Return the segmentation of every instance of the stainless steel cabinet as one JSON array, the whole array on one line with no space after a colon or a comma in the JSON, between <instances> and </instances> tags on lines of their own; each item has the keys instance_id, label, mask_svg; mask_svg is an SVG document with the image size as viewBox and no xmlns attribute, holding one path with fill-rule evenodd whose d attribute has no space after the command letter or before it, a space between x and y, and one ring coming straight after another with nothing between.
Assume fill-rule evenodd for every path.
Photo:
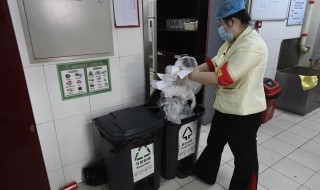
<instances>
[{"instance_id":1,"label":"stainless steel cabinet","mask_svg":"<svg viewBox=\"0 0 320 190\"><path fill-rule=\"evenodd\" d=\"M114 55L113 54L113 45L110 0L19 0L19 7L30 58L32 63L72 59Z\"/></svg>"},{"instance_id":2,"label":"stainless steel cabinet","mask_svg":"<svg viewBox=\"0 0 320 190\"><path fill-rule=\"evenodd\" d=\"M281 94L278 98L277 107L288 111L302 115L305 115L316 109L320 107L320 84L309 90L304 91L301 84L301 80L299 75L308 76L315 76L320 77L320 71L315 69L300 67L297 66L299 61L300 56L299 47L300 41L299 37L294 39L289 39L283 40L281 45L278 63L277 71L275 79L279 83L282 90Z\"/></svg>"}]
</instances>

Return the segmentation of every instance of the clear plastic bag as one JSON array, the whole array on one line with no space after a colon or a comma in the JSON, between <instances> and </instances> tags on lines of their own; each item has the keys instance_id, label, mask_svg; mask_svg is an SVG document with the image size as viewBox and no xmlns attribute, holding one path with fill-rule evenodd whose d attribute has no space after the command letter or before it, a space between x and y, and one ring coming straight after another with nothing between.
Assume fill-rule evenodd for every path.
<instances>
[{"instance_id":1,"label":"clear plastic bag","mask_svg":"<svg viewBox=\"0 0 320 190\"><path fill-rule=\"evenodd\" d=\"M177 124L181 124L181 120L185 118L187 118L193 115L194 115L192 106L189 105L187 100L177 96L171 97L173 98L164 97L164 93L162 93L161 96L162 96L158 102L159 106L163 107L163 109L166 114L166 120L170 121L173 123Z\"/></svg>"},{"instance_id":2,"label":"clear plastic bag","mask_svg":"<svg viewBox=\"0 0 320 190\"><path fill-rule=\"evenodd\" d=\"M199 72L198 65L198 64L194 57L186 56L184 56L180 58L175 62L175 66L180 68L189 70ZM186 84L184 85L191 87L195 95L196 94L200 91L200 90L202 86L201 84L190 80L183 78L185 79L183 79Z\"/></svg>"},{"instance_id":3,"label":"clear plastic bag","mask_svg":"<svg viewBox=\"0 0 320 190\"><path fill-rule=\"evenodd\" d=\"M168 78L172 79L176 79L172 84L165 87L160 90L162 90L161 97L158 102L158 105L163 108L166 114L167 120L173 123L177 124L181 124L181 119L187 118L194 115L193 110L196 104L195 94L199 92L202 85L199 83L189 80L187 76L181 79L177 75L181 68L185 70L194 71L198 72L198 65L196 61L193 57L186 56L179 58L176 62L174 66L167 66L165 71L167 72L163 75L167 75L162 79Z\"/></svg>"}]
</instances>

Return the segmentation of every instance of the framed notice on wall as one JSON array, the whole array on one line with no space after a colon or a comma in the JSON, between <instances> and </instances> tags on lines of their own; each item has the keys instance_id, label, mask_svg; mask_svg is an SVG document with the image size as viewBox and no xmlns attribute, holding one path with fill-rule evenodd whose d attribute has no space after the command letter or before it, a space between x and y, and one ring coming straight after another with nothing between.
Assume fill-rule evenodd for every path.
<instances>
[{"instance_id":1,"label":"framed notice on wall","mask_svg":"<svg viewBox=\"0 0 320 190\"><path fill-rule=\"evenodd\" d=\"M307 0L291 0L290 9L289 9L287 25L289 26L292 25L302 25L304 20L305 11L307 2Z\"/></svg>"},{"instance_id":2,"label":"framed notice on wall","mask_svg":"<svg viewBox=\"0 0 320 190\"><path fill-rule=\"evenodd\" d=\"M87 62L86 65L86 71L88 83L88 91L90 94L97 93L105 92L110 90L111 89L109 67L109 63L105 60L99 60L101 61Z\"/></svg>"},{"instance_id":3,"label":"framed notice on wall","mask_svg":"<svg viewBox=\"0 0 320 190\"><path fill-rule=\"evenodd\" d=\"M81 97L89 95L111 91L111 82L109 60L104 58L103 60L95 60L82 62L58 64L57 67L58 74L62 99L65 100Z\"/></svg>"},{"instance_id":4,"label":"framed notice on wall","mask_svg":"<svg viewBox=\"0 0 320 190\"><path fill-rule=\"evenodd\" d=\"M253 21L254 20L284 20L287 18L287 14L289 5L289 0L252 0L251 7L250 15Z\"/></svg>"},{"instance_id":5,"label":"framed notice on wall","mask_svg":"<svg viewBox=\"0 0 320 190\"><path fill-rule=\"evenodd\" d=\"M114 8L115 26L118 27L140 27L139 9L139 5L138 0L114 0Z\"/></svg>"}]
</instances>

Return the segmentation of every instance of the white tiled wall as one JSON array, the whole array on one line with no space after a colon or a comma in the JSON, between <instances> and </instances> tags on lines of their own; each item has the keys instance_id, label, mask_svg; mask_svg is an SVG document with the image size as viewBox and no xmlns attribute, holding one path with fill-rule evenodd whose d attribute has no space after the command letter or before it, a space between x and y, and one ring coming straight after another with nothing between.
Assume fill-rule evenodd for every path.
<instances>
[{"instance_id":1,"label":"white tiled wall","mask_svg":"<svg viewBox=\"0 0 320 190\"><path fill-rule=\"evenodd\" d=\"M262 24L262 28L258 30L261 36L265 41L267 45L269 53L268 58L268 62L267 67L265 73L265 77L273 78L274 79L275 78L276 70L278 62L280 48L282 40L285 39L297 38L300 37L301 27L301 25L295 26L286 26L287 21L285 20L283 21L263 21Z\"/></svg>"},{"instance_id":2,"label":"white tiled wall","mask_svg":"<svg viewBox=\"0 0 320 190\"><path fill-rule=\"evenodd\" d=\"M37 129L38 133L42 151L44 158L46 169L49 172L56 170L57 168L61 169L62 167L61 159L60 155L58 142L57 139L56 129L53 122L47 122L49 123L39 124L37 125Z\"/></svg>"},{"instance_id":3,"label":"white tiled wall","mask_svg":"<svg viewBox=\"0 0 320 190\"><path fill-rule=\"evenodd\" d=\"M92 124L92 119L126 107L140 105L144 103L145 82L144 77L143 48L143 31L142 26L137 28L124 28L118 29L114 27L114 21L112 21L113 27L113 33L114 55L109 57L112 91L91 96L62 101L56 66L59 62L30 64L23 30L17 3L17 0L8 1L20 52L35 119L37 125L37 129L51 189L55 190L64 185L74 181L80 182L84 180L82 169L94 161L102 157L100 148L99 138L99 134ZM142 1L139 1L140 11L140 18L142 18ZM113 19L113 8L111 14ZM84 61L84 59L74 61ZM111 7L113 2L110 0Z\"/></svg>"},{"instance_id":4,"label":"white tiled wall","mask_svg":"<svg viewBox=\"0 0 320 190\"><path fill-rule=\"evenodd\" d=\"M143 99L144 97L145 80L144 79L144 66L143 55L138 55L140 56L134 56L122 57L120 58L121 76L122 89L123 97L123 103L130 103L138 101Z\"/></svg>"},{"instance_id":5,"label":"white tiled wall","mask_svg":"<svg viewBox=\"0 0 320 190\"><path fill-rule=\"evenodd\" d=\"M53 121L53 117L50 104L48 92L47 85L45 77L44 70L43 66L36 66L34 67L25 67L24 70L25 76L27 80L27 84L29 91L29 93L32 104L34 116L37 124L45 123L51 121Z\"/></svg>"},{"instance_id":6,"label":"white tiled wall","mask_svg":"<svg viewBox=\"0 0 320 190\"><path fill-rule=\"evenodd\" d=\"M86 97L73 99L66 101L62 101L62 98L60 88L58 75L56 65L48 65L44 64L44 69L46 78L46 82L50 99L52 112L54 120L62 119L64 118L86 113L90 112L90 108L89 97ZM26 78L27 82L30 79ZM29 89L30 92L34 89ZM32 104L33 106L33 102L31 102Z\"/></svg>"},{"instance_id":7,"label":"white tiled wall","mask_svg":"<svg viewBox=\"0 0 320 190\"><path fill-rule=\"evenodd\" d=\"M99 110L116 106L122 105L122 90L123 92L122 87L120 63L119 58L110 58L109 61L110 61L110 65L111 73L110 72L111 77L111 81L112 91L107 93L98 94L93 96L90 96L90 99L91 111L95 111ZM135 62L137 63L133 63L133 65L137 65L142 63Z\"/></svg>"}]
</instances>

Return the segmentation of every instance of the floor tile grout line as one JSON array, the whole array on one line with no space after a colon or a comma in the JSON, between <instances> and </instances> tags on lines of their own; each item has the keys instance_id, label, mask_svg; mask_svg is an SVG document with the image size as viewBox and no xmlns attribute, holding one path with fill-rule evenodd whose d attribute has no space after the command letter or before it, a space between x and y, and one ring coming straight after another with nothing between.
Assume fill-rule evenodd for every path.
<instances>
[{"instance_id":1,"label":"floor tile grout line","mask_svg":"<svg viewBox=\"0 0 320 190\"><path fill-rule=\"evenodd\" d=\"M302 166L307 168L309 169L311 169L307 167L289 158L287 156L291 154L295 151L301 148L299 148L298 146L298 148L291 152L287 155L281 158L281 159L270 166L265 170L258 175L260 175L265 172L269 169L272 169L276 171L287 178L299 184L300 184L300 183L292 179L288 176L287 176L274 168L271 168L274 166L285 158L289 159L299 164L300 165L302 165ZM304 184L301 184L302 186L307 182L315 175L319 172L315 172ZM268 148L269 147L262 146L264 147L274 152L274 151ZM280 155L279 153L275 152L276 153ZM306 151L305 149L304 151ZM309 152L308 150L307 152ZM283 156L282 154L281 156ZM313 169L312 171L314 171Z\"/></svg>"},{"instance_id":2,"label":"floor tile grout line","mask_svg":"<svg viewBox=\"0 0 320 190\"><path fill-rule=\"evenodd\" d=\"M189 184L197 180L198 178L195 176L192 177L196 177L194 179L187 183L183 185L180 186L184 187Z\"/></svg>"},{"instance_id":3,"label":"floor tile grout line","mask_svg":"<svg viewBox=\"0 0 320 190\"><path fill-rule=\"evenodd\" d=\"M303 185L301 185L297 190L301 189L303 187L307 189L307 190L311 190Z\"/></svg>"},{"instance_id":4,"label":"floor tile grout line","mask_svg":"<svg viewBox=\"0 0 320 190\"><path fill-rule=\"evenodd\" d=\"M289 143L289 142L287 142L281 139L280 139L280 137L276 137L276 136L272 138L275 138L286 143L287 143L291 145L297 147L296 145L292 144ZM297 135L295 133L291 133L291 134ZM300 146L304 145L303 143L302 145L298 146L299 148ZM309 140L307 138L304 138L304 139ZM303 137L299 136L300 137L303 138ZM288 133L289 131L287 131ZM298 136L298 135L297 136Z\"/></svg>"},{"instance_id":5,"label":"floor tile grout line","mask_svg":"<svg viewBox=\"0 0 320 190\"><path fill-rule=\"evenodd\" d=\"M307 119L308 119L316 114L312 114L312 115L306 118L304 118L300 121L296 123L294 123L292 122L277 116L275 116L279 119L292 123L296 125L302 122ZM296 115L298 115L297 113Z\"/></svg>"},{"instance_id":6,"label":"floor tile grout line","mask_svg":"<svg viewBox=\"0 0 320 190\"><path fill-rule=\"evenodd\" d=\"M303 185L302 183L303 186L313 177L317 174L317 172L311 176Z\"/></svg>"},{"instance_id":7,"label":"floor tile grout line","mask_svg":"<svg viewBox=\"0 0 320 190\"><path fill-rule=\"evenodd\" d=\"M303 185L298 182L294 180L282 173L275 169L270 167L270 168L267 169L271 169L278 173L284 177L300 185Z\"/></svg>"},{"instance_id":8,"label":"floor tile grout line","mask_svg":"<svg viewBox=\"0 0 320 190\"><path fill-rule=\"evenodd\" d=\"M301 166L310 170L315 173L302 184L297 181L296 182L302 185L304 184L314 176L317 172L301 164L300 163L293 160L287 157L286 158L300 165ZM272 169L277 171L281 173L291 179L290 177L286 175L274 168L272 168ZM292 179L292 180L296 181L293 179Z\"/></svg>"},{"instance_id":9,"label":"floor tile grout line","mask_svg":"<svg viewBox=\"0 0 320 190\"><path fill-rule=\"evenodd\" d=\"M307 139L308 141L304 143L297 148L299 148L309 142L312 141L312 137L311 139L309 138L304 137L292 132L288 131L286 131L291 133L297 135L300 137ZM271 138L275 138L290 145L297 147L296 145L293 145L283 140L278 138L279 137L274 136Z\"/></svg>"},{"instance_id":10,"label":"floor tile grout line","mask_svg":"<svg viewBox=\"0 0 320 190\"><path fill-rule=\"evenodd\" d=\"M315 131L318 133L318 134L311 138L307 138L307 137L297 134L293 132L289 131L289 129L297 125L299 124L294 125L292 127L288 128L281 132L282 134L282 132L286 131L297 135L306 139L309 139L308 143L310 140L311 139L312 139L319 135L320 133L320 132ZM275 137L281 133L278 134L277 134L271 137L277 138L278 137ZM280 138L279 140L281 140ZM284 140L283 142L285 142Z\"/></svg>"},{"instance_id":11,"label":"floor tile grout line","mask_svg":"<svg viewBox=\"0 0 320 190\"><path fill-rule=\"evenodd\" d=\"M318 133L320 133L320 131L317 131L313 129L311 129L307 127L297 124L293 126L300 126L311 131Z\"/></svg>"}]
</instances>

